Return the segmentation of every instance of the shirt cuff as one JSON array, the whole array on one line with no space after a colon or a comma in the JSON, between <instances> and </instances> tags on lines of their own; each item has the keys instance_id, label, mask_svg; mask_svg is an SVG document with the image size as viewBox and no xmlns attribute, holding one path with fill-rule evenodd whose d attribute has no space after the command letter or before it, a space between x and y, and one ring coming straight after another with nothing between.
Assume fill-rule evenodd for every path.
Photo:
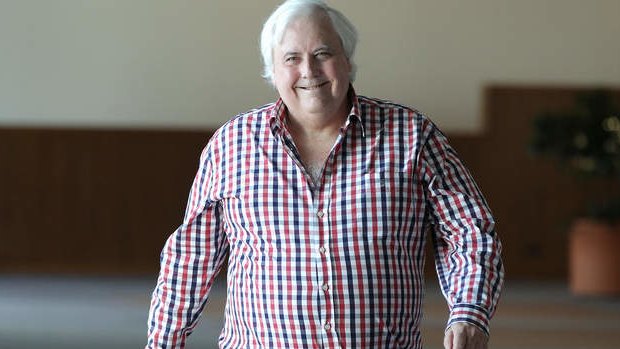
<instances>
[{"instance_id":1,"label":"shirt cuff","mask_svg":"<svg viewBox=\"0 0 620 349\"><path fill-rule=\"evenodd\" d=\"M484 308L476 305L468 304L457 304L453 306L451 311L447 326L447 330L453 323L464 322L469 323L474 325L477 327L487 335L488 338L489 334L489 318L488 311Z\"/></svg>"}]
</instances>

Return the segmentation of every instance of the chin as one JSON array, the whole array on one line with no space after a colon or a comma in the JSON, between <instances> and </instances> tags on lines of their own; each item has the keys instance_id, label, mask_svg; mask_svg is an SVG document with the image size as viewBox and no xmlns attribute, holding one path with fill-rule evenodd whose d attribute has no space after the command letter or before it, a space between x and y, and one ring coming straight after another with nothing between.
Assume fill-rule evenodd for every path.
<instances>
[{"instance_id":1,"label":"chin","mask_svg":"<svg viewBox=\"0 0 620 349\"><path fill-rule=\"evenodd\" d=\"M320 111L328 109L328 108L330 104L329 102L319 98L318 98L310 100L302 101L300 103L301 108L305 110L312 111Z\"/></svg>"}]
</instances>

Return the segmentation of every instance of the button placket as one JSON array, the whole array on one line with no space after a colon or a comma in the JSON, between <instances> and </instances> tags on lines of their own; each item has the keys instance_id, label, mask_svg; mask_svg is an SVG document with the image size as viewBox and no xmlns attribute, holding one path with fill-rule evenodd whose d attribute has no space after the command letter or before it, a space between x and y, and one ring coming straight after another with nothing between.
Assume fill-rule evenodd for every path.
<instances>
[{"instance_id":1,"label":"button placket","mask_svg":"<svg viewBox=\"0 0 620 349\"><path fill-rule=\"evenodd\" d=\"M332 285L330 285L332 278L332 271L331 252L329 248L331 245L331 233L332 228L330 225L330 207L332 183L331 182L333 174L331 170L333 160L331 156L327 162L324 172L323 185L320 191L317 192L315 204L315 221L317 225L319 234L319 243L316 249L321 266L320 278L317 279L318 285L318 292L320 292L321 303L322 307L321 312L321 326L323 330L325 338L330 347L337 343L337 336L333 322L335 315L334 305L331 292Z\"/></svg>"},{"instance_id":2,"label":"button placket","mask_svg":"<svg viewBox=\"0 0 620 349\"><path fill-rule=\"evenodd\" d=\"M320 288L326 309L325 317L323 320L323 328L328 336L331 336L333 326L331 322L333 319L333 313L331 297L329 290L329 284L331 268L330 267L331 264L326 245L329 244L330 228L327 221L328 221L326 211L321 207L316 211L316 215L319 227L321 227L322 243L318 249L320 259L324 269L323 277L321 281Z\"/></svg>"}]
</instances>

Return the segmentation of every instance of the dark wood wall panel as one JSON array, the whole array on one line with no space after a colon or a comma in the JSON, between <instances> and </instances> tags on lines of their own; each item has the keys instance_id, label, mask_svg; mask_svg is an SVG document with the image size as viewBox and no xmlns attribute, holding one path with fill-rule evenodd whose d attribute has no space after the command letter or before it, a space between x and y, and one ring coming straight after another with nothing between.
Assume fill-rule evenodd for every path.
<instances>
[{"instance_id":1,"label":"dark wood wall panel","mask_svg":"<svg viewBox=\"0 0 620 349\"><path fill-rule=\"evenodd\" d=\"M49 129L0 128L0 271L103 273L155 273L158 268L158 256L166 238L181 222L188 192L197 167L200 152L210 136L210 131ZM530 156L527 151L532 117L545 110L560 110L571 107L578 88L512 87L489 87L485 92L486 132L480 136L449 134L450 140L473 173L491 204L504 245L504 258L509 278L565 278L566 272L567 228L587 201L620 193L618 180L584 182L560 171L548 161ZM615 95L620 104L620 91L616 90Z\"/></svg>"},{"instance_id":2,"label":"dark wood wall panel","mask_svg":"<svg viewBox=\"0 0 620 349\"><path fill-rule=\"evenodd\" d=\"M567 233L574 218L582 214L589 202L600 201L620 194L620 181L616 179L606 179L584 180L563 172L552 161L532 156L527 149L530 138L533 118L544 111L558 111L571 110L576 94L584 90L580 88L495 86L485 89L485 105L486 131L483 136L475 138L452 136L450 141L468 164L491 205L504 246L504 259L508 276L512 278L543 279L547 278L562 279L567 275ZM620 106L620 90L614 89L615 104Z\"/></svg>"},{"instance_id":3,"label":"dark wood wall panel","mask_svg":"<svg viewBox=\"0 0 620 349\"><path fill-rule=\"evenodd\" d=\"M0 174L0 270L8 271L67 272L151 272L156 270L158 256L165 239L181 221L188 191L197 168L200 151L210 136L210 132L168 131L146 131L58 129L0 129L0 159L2 166Z\"/></svg>"}]
</instances>

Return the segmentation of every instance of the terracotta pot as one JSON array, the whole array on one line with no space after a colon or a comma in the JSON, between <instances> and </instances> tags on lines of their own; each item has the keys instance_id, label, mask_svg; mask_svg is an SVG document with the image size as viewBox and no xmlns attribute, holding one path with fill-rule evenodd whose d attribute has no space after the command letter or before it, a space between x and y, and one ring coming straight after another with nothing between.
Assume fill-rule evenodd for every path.
<instances>
[{"instance_id":1,"label":"terracotta pot","mask_svg":"<svg viewBox=\"0 0 620 349\"><path fill-rule=\"evenodd\" d=\"M588 219L579 219L573 225L569 240L569 269L570 287L572 292L577 295L620 295L620 224L612 225Z\"/></svg>"}]
</instances>

